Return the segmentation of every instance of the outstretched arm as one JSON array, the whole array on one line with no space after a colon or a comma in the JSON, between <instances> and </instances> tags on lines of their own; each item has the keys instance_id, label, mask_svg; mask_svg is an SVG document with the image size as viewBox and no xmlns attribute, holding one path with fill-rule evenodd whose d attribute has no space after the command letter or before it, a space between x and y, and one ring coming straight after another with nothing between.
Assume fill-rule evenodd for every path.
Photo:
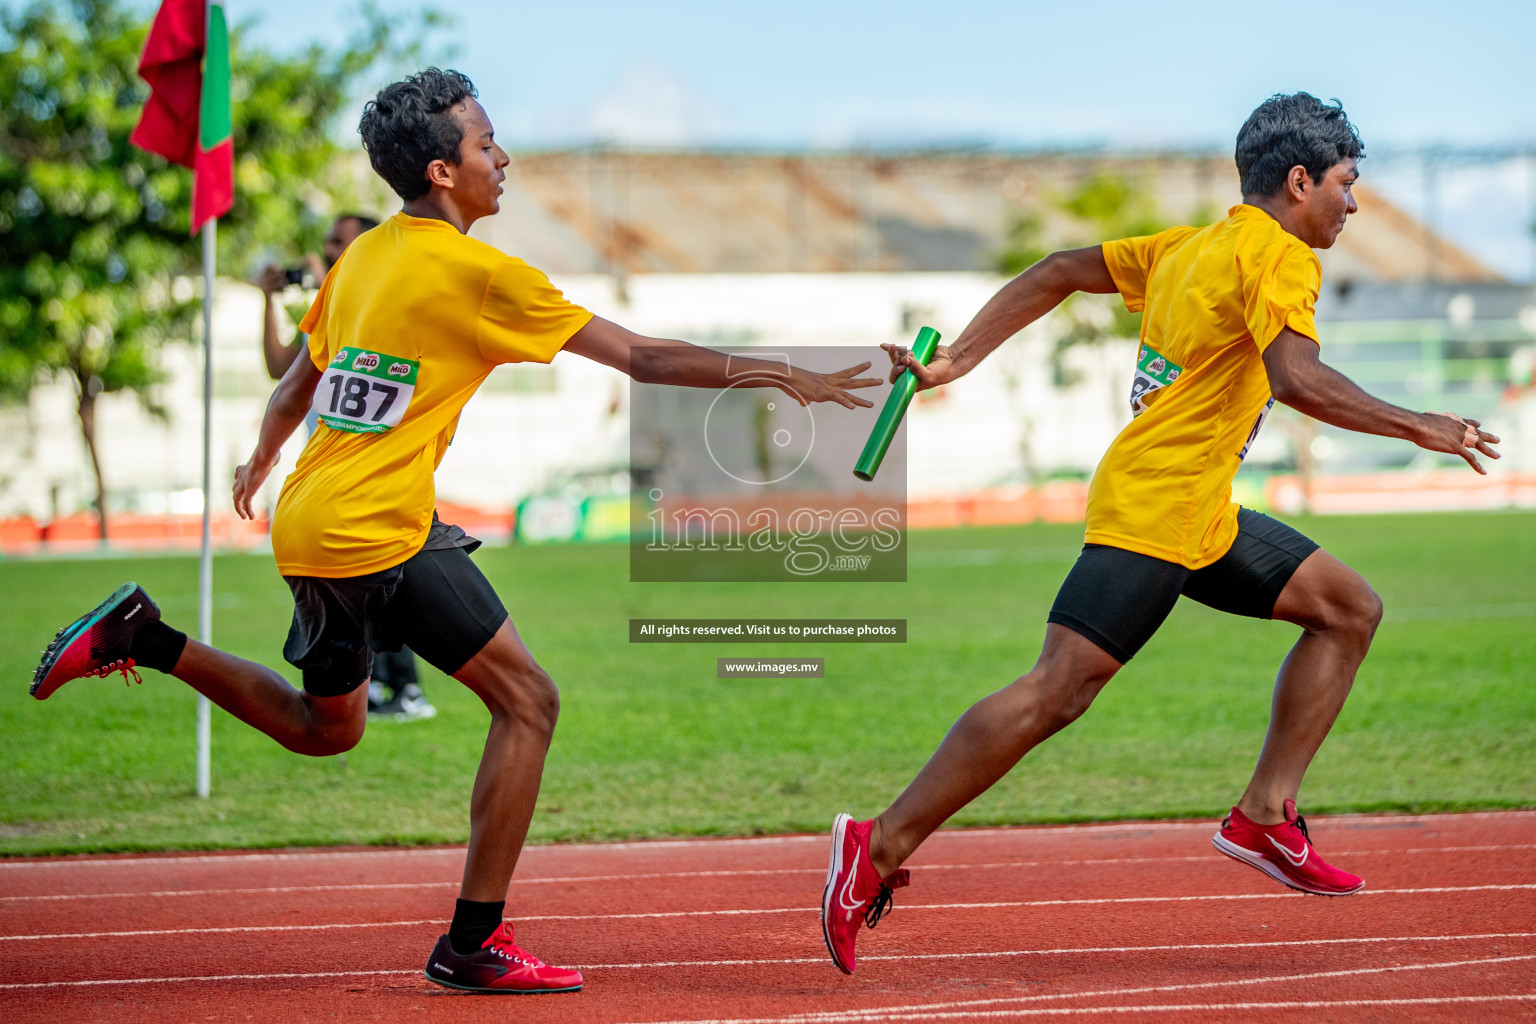
<instances>
[{"instance_id":1,"label":"outstretched arm","mask_svg":"<svg viewBox=\"0 0 1536 1024\"><path fill-rule=\"evenodd\" d=\"M848 393L849 389L878 386L880 378L853 378L871 366L868 362L835 373L823 374L790 366L787 378L784 364L729 355L681 341L646 337L595 316L564 345L566 350L615 368L641 382L705 388L726 388L736 384L777 387L802 403L832 401L849 408L868 407L873 403ZM750 379L742 380L750 371L760 371Z\"/></svg>"},{"instance_id":2,"label":"outstretched arm","mask_svg":"<svg viewBox=\"0 0 1536 1024\"><path fill-rule=\"evenodd\" d=\"M1342 374L1321 362L1318 343L1285 327L1264 351L1263 358L1274 399L1318 420L1347 430L1406 439L1428 450L1459 455L1477 472L1486 474L1477 457L1478 452L1494 460L1501 456L1491 446L1501 439L1479 429L1481 423L1450 413L1416 413L1370 396Z\"/></svg>"},{"instance_id":3,"label":"outstretched arm","mask_svg":"<svg viewBox=\"0 0 1536 1024\"><path fill-rule=\"evenodd\" d=\"M322 373L306 352L291 364L273 394L263 419L256 448L248 462L235 470L233 498L236 511L241 518L254 519L251 502L261 485L279 460L281 447L304 420Z\"/></svg>"},{"instance_id":4,"label":"outstretched arm","mask_svg":"<svg viewBox=\"0 0 1536 1024\"><path fill-rule=\"evenodd\" d=\"M950 346L940 346L927 366L917 362L903 346L884 345L892 360L891 382L909 368L918 379L918 390L935 387L963 376L1006 340L1060 304L1074 292L1112 293L1117 290L1103 257L1101 245L1055 252L1018 275L989 300Z\"/></svg>"}]
</instances>

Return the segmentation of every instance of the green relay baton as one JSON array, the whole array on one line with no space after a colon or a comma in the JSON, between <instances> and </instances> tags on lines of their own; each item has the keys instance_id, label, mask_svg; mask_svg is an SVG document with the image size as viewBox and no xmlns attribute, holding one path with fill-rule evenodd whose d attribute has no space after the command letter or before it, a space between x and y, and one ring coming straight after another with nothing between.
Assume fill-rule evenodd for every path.
<instances>
[{"instance_id":1,"label":"green relay baton","mask_svg":"<svg viewBox=\"0 0 1536 1024\"><path fill-rule=\"evenodd\" d=\"M897 379L854 469L854 475L865 482L872 481L899 427L902 418L916 391L918 379L907 369ZM926 366L933 356L941 336L937 331L925 326L921 328L911 350L913 357L920 363Z\"/></svg>"}]
</instances>

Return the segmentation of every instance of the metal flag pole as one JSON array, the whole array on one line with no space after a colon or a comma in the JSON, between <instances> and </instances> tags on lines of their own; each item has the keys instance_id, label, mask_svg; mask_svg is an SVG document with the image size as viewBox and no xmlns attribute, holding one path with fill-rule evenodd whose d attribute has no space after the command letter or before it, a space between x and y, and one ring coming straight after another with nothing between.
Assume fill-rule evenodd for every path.
<instances>
[{"instance_id":1,"label":"metal flag pole","mask_svg":"<svg viewBox=\"0 0 1536 1024\"><path fill-rule=\"evenodd\" d=\"M213 370L212 321L215 275L217 218L211 218L202 226L204 293L203 299L204 355L203 408L202 525L199 576L199 640L205 644L212 644L211 477L211 437ZM211 706L207 697L199 695L197 701L197 718L196 793L201 798L207 798L211 791Z\"/></svg>"}]
</instances>

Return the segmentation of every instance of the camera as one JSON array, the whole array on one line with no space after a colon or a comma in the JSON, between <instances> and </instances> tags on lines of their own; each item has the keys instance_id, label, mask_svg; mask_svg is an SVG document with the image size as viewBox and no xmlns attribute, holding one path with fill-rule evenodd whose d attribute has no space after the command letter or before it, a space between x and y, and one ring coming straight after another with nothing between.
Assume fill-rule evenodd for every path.
<instances>
[{"instance_id":1,"label":"camera","mask_svg":"<svg viewBox=\"0 0 1536 1024\"><path fill-rule=\"evenodd\" d=\"M310 270L304 266L285 268L285 279L288 284L306 287L312 284Z\"/></svg>"}]
</instances>

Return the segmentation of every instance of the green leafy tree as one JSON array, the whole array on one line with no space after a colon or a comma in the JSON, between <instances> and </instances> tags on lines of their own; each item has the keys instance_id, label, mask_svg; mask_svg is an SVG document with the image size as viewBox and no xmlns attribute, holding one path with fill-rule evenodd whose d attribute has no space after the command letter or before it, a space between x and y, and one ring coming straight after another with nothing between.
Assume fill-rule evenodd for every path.
<instances>
[{"instance_id":1,"label":"green leafy tree","mask_svg":"<svg viewBox=\"0 0 1536 1024\"><path fill-rule=\"evenodd\" d=\"M995 271L1009 277L1016 276L1050 254L1052 250L1045 243L1045 222L1038 213L1027 211L1015 211L1010 217L1005 230L1003 248L994 256L993 265Z\"/></svg>"},{"instance_id":2,"label":"green leafy tree","mask_svg":"<svg viewBox=\"0 0 1536 1024\"><path fill-rule=\"evenodd\" d=\"M189 236L191 173L127 142L149 90L135 73L150 16L120 0L43 0L22 10L0 7L0 397L19 399L39 382L66 377L75 384L81 432L95 475L101 536L106 537L106 491L96 436L96 405L102 393L132 392L152 414L164 415L153 398L160 345L190 337L198 305L187 280L198 271L200 245ZM243 277L258 254L317 249L332 214L355 201L355 190L338 137L338 122L368 71L412 62L428 32L445 21L433 11L411 25L364 7L364 31L340 49L314 45L294 55L277 55L246 44L243 27L232 33L233 140L236 154L235 206L219 224L219 267Z\"/></svg>"}]
</instances>

